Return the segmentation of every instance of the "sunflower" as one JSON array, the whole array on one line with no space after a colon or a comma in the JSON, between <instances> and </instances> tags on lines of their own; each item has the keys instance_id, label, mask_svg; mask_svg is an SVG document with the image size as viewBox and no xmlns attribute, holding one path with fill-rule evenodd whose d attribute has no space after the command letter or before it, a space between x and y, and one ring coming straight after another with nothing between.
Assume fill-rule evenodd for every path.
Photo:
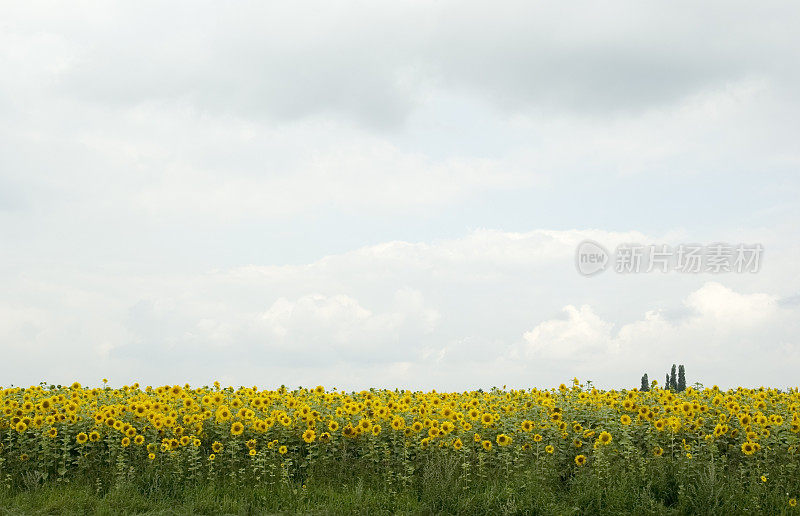
<instances>
[{"instance_id":1,"label":"sunflower","mask_svg":"<svg viewBox=\"0 0 800 516\"><path fill-rule=\"evenodd\" d=\"M489 451L492 449L492 445L491 441L487 440L484 440L481 444L484 450Z\"/></svg>"},{"instance_id":2,"label":"sunflower","mask_svg":"<svg viewBox=\"0 0 800 516\"><path fill-rule=\"evenodd\" d=\"M86 433L82 432L76 436L76 441L77 443L82 445L86 443L88 441L88 437Z\"/></svg>"},{"instance_id":3,"label":"sunflower","mask_svg":"<svg viewBox=\"0 0 800 516\"><path fill-rule=\"evenodd\" d=\"M288 452L288 448L284 445L283 445L279 447L279 454L283 455L287 453Z\"/></svg>"},{"instance_id":4,"label":"sunflower","mask_svg":"<svg viewBox=\"0 0 800 516\"><path fill-rule=\"evenodd\" d=\"M456 450L460 450L463 448L463 444L461 440L457 438L454 442L453 444L453 448Z\"/></svg>"},{"instance_id":5,"label":"sunflower","mask_svg":"<svg viewBox=\"0 0 800 516\"><path fill-rule=\"evenodd\" d=\"M222 451L223 447L222 443L215 441L212 445L212 449L214 453L219 453Z\"/></svg>"},{"instance_id":6,"label":"sunflower","mask_svg":"<svg viewBox=\"0 0 800 516\"><path fill-rule=\"evenodd\" d=\"M585 455L580 454L575 457L574 461L577 466L583 466L586 464L586 460L587 460Z\"/></svg>"},{"instance_id":7,"label":"sunflower","mask_svg":"<svg viewBox=\"0 0 800 516\"><path fill-rule=\"evenodd\" d=\"M543 438L542 435L537 433L538 434L534 434L533 439L536 442L541 442Z\"/></svg>"},{"instance_id":8,"label":"sunflower","mask_svg":"<svg viewBox=\"0 0 800 516\"><path fill-rule=\"evenodd\" d=\"M497 444L501 446L502 447L508 446L512 442L512 438L509 436L505 434L499 434L496 438Z\"/></svg>"},{"instance_id":9,"label":"sunflower","mask_svg":"<svg viewBox=\"0 0 800 516\"><path fill-rule=\"evenodd\" d=\"M549 454L555 453L554 452L554 448L552 445L548 445L545 447L545 451Z\"/></svg>"},{"instance_id":10,"label":"sunflower","mask_svg":"<svg viewBox=\"0 0 800 516\"><path fill-rule=\"evenodd\" d=\"M742 442L741 448L742 452L747 455L753 455L753 454L756 450L756 444L752 442L748 441L747 441L743 443Z\"/></svg>"},{"instance_id":11,"label":"sunflower","mask_svg":"<svg viewBox=\"0 0 800 516\"><path fill-rule=\"evenodd\" d=\"M620 420L623 425L627 425L626 426L631 424L631 417L626 414L625 414L621 416Z\"/></svg>"},{"instance_id":12,"label":"sunflower","mask_svg":"<svg viewBox=\"0 0 800 516\"><path fill-rule=\"evenodd\" d=\"M310 443L314 441L316 437L315 431L311 429L307 429L302 435L302 439L307 443Z\"/></svg>"},{"instance_id":13,"label":"sunflower","mask_svg":"<svg viewBox=\"0 0 800 516\"><path fill-rule=\"evenodd\" d=\"M655 457L660 457L663 455L664 451L660 446L656 446L653 450L653 453Z\"/></svg>"},{"instance_id":14,"label":"sunflower","mask_svg":"<svg viewBox=\"0 0 800 516\"><path fill-rule=\"evenodd\" d=\"M227 406L224 405L219 408L218 408L216 412L216 416L217 420L222 421L226 421L230 419L231 415L231 413Z\"/></svg>"},{"instance_id":15,"label":"sunflower","mask_svg":"<svg viewBox=\"0 0 800 516\"><path fill-rule=\"evenodd\" d=\"M231 425L231 429L230 431L232 435L237 436L241 435L242 434L244 430L244 426L241 422L237 421Z\"/></svg>"},{"instance_id":16,"label":"sunflower","mask_svg":"<svg viewBox=\"0 0 800 516\"><path fill-rule=\"evenodd\" d=\"M610 444L612 441L612 436L609 432L605 431L604 431L599 434L598 439L598 440L601 444L606 445Z\"/></svg>"}]
</instances>

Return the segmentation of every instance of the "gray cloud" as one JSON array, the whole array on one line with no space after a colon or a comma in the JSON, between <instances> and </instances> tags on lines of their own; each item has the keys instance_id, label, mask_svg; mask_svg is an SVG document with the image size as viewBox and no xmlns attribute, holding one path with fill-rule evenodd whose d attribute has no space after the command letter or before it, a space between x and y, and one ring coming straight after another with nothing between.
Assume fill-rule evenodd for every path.
<instances>
[{"instance_id":1,"label":"gray cloud","mask_svg":"<svg viewBox=\"0 0 800 516\"><path fill-rule=\"evenodd\" d=\"M674 4L586 4L557 7L527 2L414 4L380 3L329 4L320 1L289 9L280 4L245 3L223 11L215 3L115 5L89 12L52 10L44 21L31 14L15 25L21 38L30 38L43 48L59 47L56 56L32 63L50 70L52 79L39 87L93 103L104 102L134 105L150 101L169 101L210 112L287 119L323 114L353 119L374 128L398 125L435 90L464 91L505 109L568 110L586 114L632 112L673 103L707 90L748 79L765 77L779 85L788 84L799 48L792 24L798 6L719 2ZM41 30L51 38L42 40Z\"/></svg>"},{"instance_id":2,"label":"gray cloud","mask_svg":"<svg viewBox=\"0 0 800 516\"><path fill-rule=\"evenodd\" d=\"M448 2L276 3L149 2L66 6L21 2L0 7L0 351L0 381L37 382L42 378L91 383L106 375L122 381L305 383L366 387L381 384L444 388L511 383L546 385L577 373L618 385L620 373L636 380L647 363L671 361L670 346L701 363L708 377L791 382L798 362L796 313L798 236L798 62L797 5L788 3L573 4L555 7L525 2L470 4ZM707 278L691 275L581 278L573 268L573 247L586 237L613 247L619 240L670 243L697 241L761 242L767 250L762 272L716 279L725 289L701 290ZM750 313L753 300L777 299L769 314L735 336L726 330ZM716 368L714 349L694 351L693 343L707 340L729 348L730 364ZM548 353L575 331L578 362ZM631 344L627 353L594 360L618 344ZM522 349L537 328L532 357ZM713 308L726 304L746 307L724 313Z\"/></svg>"}]
</instances>

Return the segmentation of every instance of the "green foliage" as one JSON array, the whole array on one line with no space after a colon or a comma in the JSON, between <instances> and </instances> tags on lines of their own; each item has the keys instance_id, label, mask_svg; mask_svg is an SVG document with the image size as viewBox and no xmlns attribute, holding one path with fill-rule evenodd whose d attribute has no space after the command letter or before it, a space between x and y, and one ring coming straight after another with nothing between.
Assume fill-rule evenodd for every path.
<instances>
[{"instance_id":1,"label":"green foliage","mask_svg":"<svg viewBox=\"0 0 800 516\"><path fill-rule=\"evenodd\" d=\"M677 393L678 387L676 376L676 366L677 365L673 364L669 375L669 388Z\"/></svg>"},{"instance_id":2,"label":"green foliage","mask_svg":"<svg viewBox=\"0 0 800 516\"><path fill-rule=\"evenodd\" d=\"M584 471L563 477L546 470L498 472L466 484L458 462L440 457L427 466L427 472L407 486L392 485L364 470L354 469L343 475L314 477L311 481L291 480L288 484L255 482L251 480L223 478L193 482L149 476L131 479L120 485L112 485L113 471L101 472L97 478L106 478L99 490L92 478L80 478L68 483L49 481L40 485L0 490L0 514L121 514L125 513L212 514L297 513L350 514L441 513L466 514L792 514L785 492L787 485L764 483L757 477L743 476L719 463L653 460L628 462L620 457L609 457L605 476L588 474ZM786 481L795 483L800 479L796 476Z\"/></svg>"},{"instance_id":3,"label":"green foliage","mask_svg":"<svg viewBox=\"0 0 800 516\"><path fill-rule=\"evenodd\" d=\"M686 387L685 370L684 365L680 365L678 370L677 391L681 392L685 391Z\"/></svg>"},{"instance_id":4,"label":"green foliage","mask_svg":"<svg viewBox=\"0 0 800 516\"><path fill-rule=\"evenodd\" d=\"M797 389L687 389L680 394L654 386L645 391L602 391L575 380L572 387L562 384L556 389L452 393L373 390L360 393L328 394L322 389L275 392L213 387L190 390L175 386L144 390L84 390L78 385L61 392L7 390L0 420L0 514L59 513L75 514L158 513L181 514L323 513L586 514L695 514L792 513L800 490L800 393Z\"/></svg>"}]
</instances>

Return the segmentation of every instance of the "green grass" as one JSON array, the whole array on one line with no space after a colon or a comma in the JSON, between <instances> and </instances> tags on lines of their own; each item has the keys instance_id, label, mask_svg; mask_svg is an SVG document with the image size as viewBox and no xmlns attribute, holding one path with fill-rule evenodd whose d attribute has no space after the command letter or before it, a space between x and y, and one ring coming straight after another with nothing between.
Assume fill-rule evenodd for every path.
<instances>
[{"instance_id":1,"label":"green grass","mask_svg":"<svg viewBox=\"0 0 800 516\"><path fill-rule=\"evenodd\" d=\"M521 475L504 480L488 478L469 486L459 485L454 474L442 465L441 469L422 472L418 481L405 488L396 490L381 479L357 474L308 482L307 487L292 482L276 484L255 484L234 478L194 482L160 481L156 478L141 478L113 486L112 473L98 477L108 479L109 485L98 479L76 478L67 483L48 481L12 488L0 488L0 514L262 514L266 513L359 514L432 514L436 513L473 514L781 514L798 511L788 506L785 485L743 481L737 473L718 470L687 476L680 469L669 466L642 472L620 470L603 480L598 475L580 475L570 478Z\"/></svg>"}]
</instances>

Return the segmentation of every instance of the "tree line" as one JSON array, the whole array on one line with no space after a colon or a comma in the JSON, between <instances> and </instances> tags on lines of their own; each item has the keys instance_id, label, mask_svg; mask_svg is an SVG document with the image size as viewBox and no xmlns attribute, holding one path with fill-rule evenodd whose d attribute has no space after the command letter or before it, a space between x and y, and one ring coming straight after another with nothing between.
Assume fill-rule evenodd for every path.
<instances>
[{"instance_id":1,"label":"tree line","mask_svg":"<svg viewBox=\"0 0 800 516\"><path fill-rule=\"evenodd\" d=\"M686 388L685 368L682 364L677 367L677 375L676 372L676 365L673 364L670 371L666 373L665 382L665 388L677 392L683 392ZM651 385L646 372L642 377L640 391L646 392L650 390Z\"/></svg>"}]
</instances>

